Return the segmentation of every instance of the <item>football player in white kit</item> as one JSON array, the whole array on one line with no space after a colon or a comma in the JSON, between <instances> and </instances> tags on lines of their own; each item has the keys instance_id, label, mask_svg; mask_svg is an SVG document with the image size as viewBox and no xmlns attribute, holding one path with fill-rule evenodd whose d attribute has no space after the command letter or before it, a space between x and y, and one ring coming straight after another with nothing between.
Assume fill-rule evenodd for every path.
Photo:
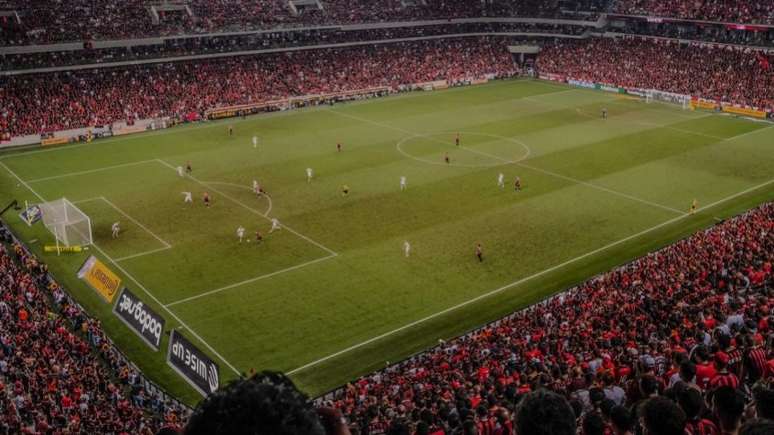
<instances>
[{"instance_id":1,"label":"football player in white kit","mask_svg":"<svg viewBox=\"0 0 774 435\"><path fill-rule=\"evenodd\" d=\"M237 229L236 232L237 235L239 240L239 243L242 243L245 233L245 228L240 225Z\"/></svg>"},{"instance_id":2,"label":"football player in white kit","mask_svg":"<svg viewBox=\"0 0 774 435\"><path fill-rule=\"evenodd\" d=\"M273 218L271 220L271 228L269 232L269 234L273 233L273 232L281 229L281 226L278 220L279 219Z\"/></svg>"}]
</instances>

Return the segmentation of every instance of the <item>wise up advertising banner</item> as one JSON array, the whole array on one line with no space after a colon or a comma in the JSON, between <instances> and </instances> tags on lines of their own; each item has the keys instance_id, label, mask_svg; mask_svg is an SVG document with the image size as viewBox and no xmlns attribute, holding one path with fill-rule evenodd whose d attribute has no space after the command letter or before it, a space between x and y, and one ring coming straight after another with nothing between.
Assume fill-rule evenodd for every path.
<instances>
[{"instance_id":1,"label":"wise up advertising banner","mask_svg":"<svg viewBox=\"0 0 774 435\"><path fill-rule=\"evenodd\" d=\"M181 334L172 329L167 355L167 363L173 369L201 394L205 396L216 391L219 387L219 366L205 354L197 348Z\"/></svg>"}]
</instances>

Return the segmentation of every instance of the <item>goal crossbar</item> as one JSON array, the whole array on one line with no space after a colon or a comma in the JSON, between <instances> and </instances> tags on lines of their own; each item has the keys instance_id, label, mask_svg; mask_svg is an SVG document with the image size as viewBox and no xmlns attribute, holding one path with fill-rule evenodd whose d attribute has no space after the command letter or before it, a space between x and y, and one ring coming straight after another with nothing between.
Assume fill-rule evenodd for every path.
<instances>
[{"instance_id":1,"label":"goal crossbar","mask_svg":"<svg viewBox=\"0 0 774 435\"><path fill-rule=\"evenodd\" d=\"M92 234L91 221L88 215L87 215L71 202L65 198L39 204L44 225L55 237L57 242L67 246L79 245L84 246L93 244Z\"/></svg>"}]
</instances>

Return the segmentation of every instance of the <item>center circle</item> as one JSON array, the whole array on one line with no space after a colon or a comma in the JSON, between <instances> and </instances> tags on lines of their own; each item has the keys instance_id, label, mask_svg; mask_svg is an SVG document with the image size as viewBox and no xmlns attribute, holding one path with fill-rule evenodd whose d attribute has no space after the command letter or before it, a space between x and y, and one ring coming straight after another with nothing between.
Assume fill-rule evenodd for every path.
<instances>
[{"instance_id":1,"label":"center circle","mask_svg":"<svg viewBox=\"0 0 774 435\"><path fill-rule=\"evenodd\" d=\"M524 160L530 155L531 149L525 143L514 138L493 134L476 132L454 131L441 132L426 134L416 134L402 139L395 145L398 152L407 157L413 160L428 164L442 166L451 166L473 168L484 168L501 166L509 164L514 164ZM403 149L406 144L418 139L452 135L458 133L463 136L477 136L493 138L513 143L520 146L524 151L517 159L510 160L499 156L486 154L471 148L467 148L463 146L457 147L451 142L438 140L439 145L447 144L451 149L459 149L475 154L479 154L494 160L499 160L494 163L463 164L465 163L447 163L416 156L411 154Z\"/></svg>"}]
</instances>

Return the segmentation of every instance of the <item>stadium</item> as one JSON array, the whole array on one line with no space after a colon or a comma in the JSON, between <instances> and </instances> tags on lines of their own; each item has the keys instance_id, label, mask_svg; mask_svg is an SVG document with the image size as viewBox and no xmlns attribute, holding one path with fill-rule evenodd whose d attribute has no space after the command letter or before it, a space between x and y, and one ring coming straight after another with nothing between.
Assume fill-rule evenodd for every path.
<instances>
[{"instance_id":1,"label":"stadium","mask_svg":"<svg viewBox=\"0 0 774 435\"><path fill-rule=\"evenodd\" d=\"M774 435L774 0L0 0L0 434L667 435Z\"/></svg>"}]
</instances>

